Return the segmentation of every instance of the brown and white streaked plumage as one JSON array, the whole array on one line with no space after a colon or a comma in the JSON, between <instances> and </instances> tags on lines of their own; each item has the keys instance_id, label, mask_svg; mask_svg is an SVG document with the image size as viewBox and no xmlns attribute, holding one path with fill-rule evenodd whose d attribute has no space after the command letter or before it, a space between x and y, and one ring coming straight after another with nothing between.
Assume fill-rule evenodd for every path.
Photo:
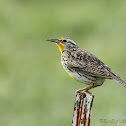
<instances>
[{"instance_id":1,"label":"brown and white streaked plumage","mask_svg":"<svg viewBox=\"0 0 126 126\"><path fill-rule=\"evenodd\" d=\"M48 39L48 41L55 42L58 46L60 50L61 54L61 61L64 68L71 77L83 83L90 85L90 87L84 88L84 90L88 90L95 87L99 86L103 84L105 79L111 79L115 80L123 86L126 87L126 82L124 81L118 76L106 65L101 61L94 55L87 51L80 49L77 45L72 39L68 38L60 38L58 39Z\"/></svg>"}]
</instances>

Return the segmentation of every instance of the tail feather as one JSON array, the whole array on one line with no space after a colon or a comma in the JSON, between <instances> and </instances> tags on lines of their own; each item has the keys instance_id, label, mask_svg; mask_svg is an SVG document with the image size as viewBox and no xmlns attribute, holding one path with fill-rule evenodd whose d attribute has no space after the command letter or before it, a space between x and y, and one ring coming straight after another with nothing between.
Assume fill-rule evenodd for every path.
<instances>
[{"instance_id":1,"label":"tail feather","mask_svg":"<svg viewBox=\"0 0 126 126\"><path fill-rule=\"evenodd\" d=\"M125 87L126 87L126 82L122 80L119 76L114 76L113 79L120 84Z\"/></svg>"}]
</instances>

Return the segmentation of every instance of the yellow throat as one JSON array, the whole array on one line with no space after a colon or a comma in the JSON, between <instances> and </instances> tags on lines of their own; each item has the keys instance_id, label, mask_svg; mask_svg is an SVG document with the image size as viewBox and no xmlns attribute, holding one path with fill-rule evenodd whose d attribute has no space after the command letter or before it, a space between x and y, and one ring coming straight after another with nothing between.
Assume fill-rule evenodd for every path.
<instances>
[{"instance_id":1,"label":"yellow throat","mask_svg":"<svg viewBox=\"0 0 126 126\"><path fill-rule=\"evenodd\" d=\"M57 47L58 46L61 53L62 54L63 49L64 51L65 46L63 44L57 43Z\"/></svg>"},{"instance_id":2,"label":"yellow throat","mask_svg":"<svg viewBox=\"0 0 126 126\"><path fill-rule=\"evenodd\" d=\"M57 47L58 46L61 53L62 54L63 49L64 51L65 46L62 44L57 43ZM76 80L69 72L67 72L72 78ZM61 61L61 63L62 63L62 62Z\"/></svg>"}]
</instances>

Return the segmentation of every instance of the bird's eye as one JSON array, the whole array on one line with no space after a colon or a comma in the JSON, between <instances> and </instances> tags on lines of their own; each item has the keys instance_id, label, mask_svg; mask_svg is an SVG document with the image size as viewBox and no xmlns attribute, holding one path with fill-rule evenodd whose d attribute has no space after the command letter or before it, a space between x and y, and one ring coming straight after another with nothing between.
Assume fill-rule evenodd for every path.
<instances>
[{"instance_id":1,"label":"bird's eye","mask_svg":"<svg viewBox=\"0 0 126 126\"><path fill-rule=\"evenodd\" d=\"M63 42L66 42L66 40L63 40Z\"/></svg>"}]
</instances>

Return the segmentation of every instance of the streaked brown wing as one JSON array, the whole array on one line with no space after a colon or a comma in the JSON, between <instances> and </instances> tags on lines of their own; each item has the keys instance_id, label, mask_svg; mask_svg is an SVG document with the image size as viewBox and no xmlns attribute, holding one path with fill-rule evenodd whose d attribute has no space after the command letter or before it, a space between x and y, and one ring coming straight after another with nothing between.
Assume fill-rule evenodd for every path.
<instances>
[{"instance_id":1,"label":"streaked brown wing","mask_svg":"<svg viewBox=\"0 0 126 126\"><path fill-rule=\"evenodd\" d=\"M70 59L68 62L68 66L71 70L75 70L76 72L87 73L92 76L98 76L108 78L112 78L113 74L114 75L116 76L107 65L106 65L97 58L97 57L90 53L86 51L80 49L80 50L73 54L71 54Z\"/></svg>"}]
</instances>

